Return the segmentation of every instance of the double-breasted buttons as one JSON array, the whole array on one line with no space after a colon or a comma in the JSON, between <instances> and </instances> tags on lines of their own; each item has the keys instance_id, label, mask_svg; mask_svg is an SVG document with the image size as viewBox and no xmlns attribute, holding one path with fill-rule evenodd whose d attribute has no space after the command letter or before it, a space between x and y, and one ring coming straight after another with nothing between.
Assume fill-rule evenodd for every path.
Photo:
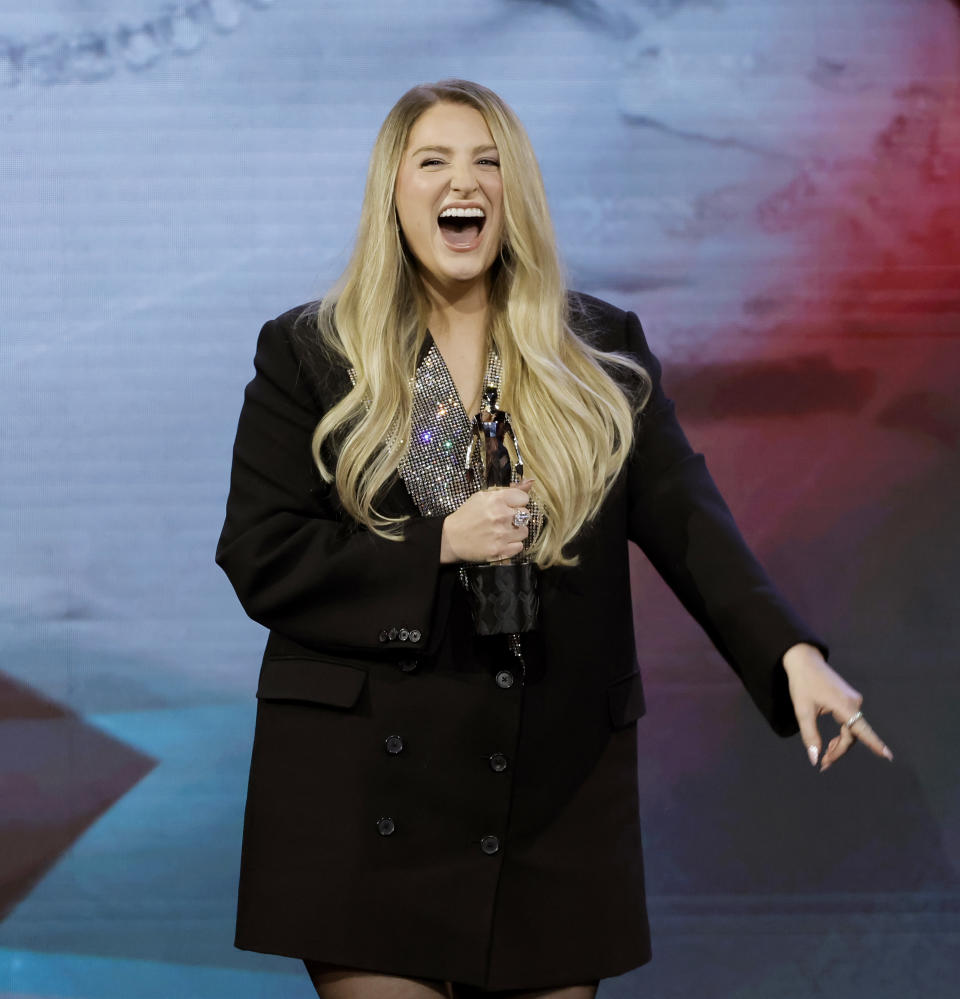
<instances>
[{"instance_id":1,"label":"double-breasted buttons","mask_svg":"<svg viewBox=\"0 0 960 999\"><path fill-rule=\"evenodd\" d=\"M500 841L498 837L494 835L489 834L482 837L480 842L481 850L488 855L493 855L499 852L500 848Z\"/></svg>"},{"instance_id":2,"label":"double-breasted buttons","mask_svg":"<svg viewBox=\"0 0 960 999\"><path fill-rule=\"evenodd\" d=\"M493 752L488 758L490 768L495 772L500 773L506 770L508 766L508 761L506 756L502 753L498 752Z\"/></svg>"},{"instance_id":3,"label":"double-breasted buttons","mask_svg":"<svg viewBox=\"0 0 960 999\"><path fill-rule=\"evenodd\" d=\"M503 689L507 689L513 686L515 681L514 674L508 670L500 670L495 677L495 681L498 686Z\"/></svg>"},{"instance_id":4,"label":"double-breasted buttons","mask_svg":"<svg viewBox=\"0 0 960 999\"><path fill-rule=\"evenodd\" d=\"M384 743L387 754L396 755L402 752L405 744L401 735L391 735L386 738Z\"/></svg>"},{"instance_id":5,"label":"double-breasted buttons","mask_svg":"<svg viewBox=\"0 0 960 999\"><path fill-rule=\"evenodd\" d=\"M389 836L393 834L395 830L395 824L393 819L389 817L381 817L377 823L377 830L381 836Z\"/></svg>"},{"instance_id":6,"label":"double-breasted buttons","mask_svg":"<svg viewBox=\"0 0 960 999\"><path fill-rule=\"evenodd\" d=\"M381 629L378 635L378 639L381 643L389 641L391 642L395 641L419 643L422 637L421 630L414 628L409 629L405 627L392 627Z\"/></svg>"}]
</instances>

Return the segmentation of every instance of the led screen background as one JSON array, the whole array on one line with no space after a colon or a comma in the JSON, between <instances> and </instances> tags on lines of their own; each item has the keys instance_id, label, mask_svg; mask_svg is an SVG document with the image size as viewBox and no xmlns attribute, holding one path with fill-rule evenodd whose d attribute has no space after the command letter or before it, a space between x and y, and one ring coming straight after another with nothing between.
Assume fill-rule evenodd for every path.
<instances>
[{"instance_id":1,"label":"led screen background","mask_svg":"<svg viewBox=\"0 0 960 999\"><path fill-rule=\"evenodd\" d=\"M785 593L830 641L834 664L865 696L866 713L897 754L892 766L859 747L824 776L808 766L799 740L772 736L733 676L638 554L633 561L638 645L650 710L639 726L641 803L655 956L653 964L604 985L600 995L803 997L855 988L875 996L947 995L956 976L960 809L956 773L960 271L960 19L949 0L541 0L477 0L471 4L201 0L185 3L38 0L0 8L0 458L0 991L15 997L304 996L314 994L297 963L232 950L233 903L262 629L246 620L212 558L223 512L233 433L260 323L323 292L347 260L372 138L390 104L413 83L453 75L481 80L501 93L524 119L540 158L571 285L637 311L666 370L665 384L748 537Z\"/></svg>"}]
</instances>

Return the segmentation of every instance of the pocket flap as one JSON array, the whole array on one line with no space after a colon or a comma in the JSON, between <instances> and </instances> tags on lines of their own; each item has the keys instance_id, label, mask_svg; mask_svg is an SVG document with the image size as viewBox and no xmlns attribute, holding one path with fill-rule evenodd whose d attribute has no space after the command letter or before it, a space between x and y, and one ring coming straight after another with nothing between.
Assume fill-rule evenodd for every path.
<instances>
[{"instance_id":1,"label":"pocket flap","mask_svg":"<svg viewBox=\"0 0 960 999\"><path fill-rule=\"evenodd\" d=\"M640 670L638 669L610 683L608 687L608 704L611 723L614 728L620 728L634 722L645 714L646 709Z\"/></svg>"},{"instance_id":2,"label":"pocket flap","mask_svg":"<svg viewBox=\"0 0 960 999\"><path fill-rule=\"evenodd\" d=\"M367 677L365 668L321 659L291 658L265 659L261 669L257 693L258 699L304 700L345 708L355 706Z\"/></svg>"}]
</instances>

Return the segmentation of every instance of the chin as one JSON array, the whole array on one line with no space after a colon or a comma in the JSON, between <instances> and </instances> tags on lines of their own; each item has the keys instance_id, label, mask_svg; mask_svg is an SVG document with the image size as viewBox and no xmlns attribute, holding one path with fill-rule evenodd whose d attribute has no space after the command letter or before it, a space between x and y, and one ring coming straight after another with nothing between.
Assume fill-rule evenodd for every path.
<instances>
[{"instance_id":1,"label":"chin","mask_svg":"<svg viewBox=\"0 0 960 999\"><path fill-rule=\"evenodd\" d=\"M451 271L446 275L447 279L466 283L474 281L484 276L488 268L473 268L469 269Z\"/></svg>"},{"instance_id":2,"label":"chin","mask_svg":"<svg viewBox=\"0 0 960 999\"><path fill-rule=\"evenodd\" d=\"M489 265L482 261L454 262L447 266L440 266L434 272L435 277L444 282L454 282L466 284L474 282L484 276L489 269Z\"/></svg>"},{"instance_id":3,"label":"chin","mask_svg":"<svg viewBox=\"0 0 960 999\"><path fill-rule=\"evenodd\" d=\"M487 273L495 262L497 256L491 256L490 259L480 253L469 254L467 259L462 258L448 261L444 269L452 276L456 275L466 279L472 279Z\"/></svg>"}]
</instances>

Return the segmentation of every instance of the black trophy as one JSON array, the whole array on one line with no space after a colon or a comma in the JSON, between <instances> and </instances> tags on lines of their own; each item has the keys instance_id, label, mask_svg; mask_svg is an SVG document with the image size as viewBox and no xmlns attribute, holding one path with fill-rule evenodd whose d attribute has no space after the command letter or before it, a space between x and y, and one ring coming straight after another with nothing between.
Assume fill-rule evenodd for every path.
<instances>
[{"instance_id":1,"label":"black trophy","mask_svg":"<svg viewBox=\"0 0 960 999\"><path fill-rule=\"evenodd\" d=\"M524 633L536 629L539 612L539 598L537 586L537 566L522 554L513 558L487 563L469 563L463 568L471 596L472 614L477 633L484 635ZM516 437L507 414L498 408L498 387L488 384L483 391L481 409L473 421L471 441L467 451L465 464L468 481L482 489L507 487L523 478L523 465ZM519 524L530 519L524 508L518 515L527 514Z\"/></svg>"}]
</instances>

